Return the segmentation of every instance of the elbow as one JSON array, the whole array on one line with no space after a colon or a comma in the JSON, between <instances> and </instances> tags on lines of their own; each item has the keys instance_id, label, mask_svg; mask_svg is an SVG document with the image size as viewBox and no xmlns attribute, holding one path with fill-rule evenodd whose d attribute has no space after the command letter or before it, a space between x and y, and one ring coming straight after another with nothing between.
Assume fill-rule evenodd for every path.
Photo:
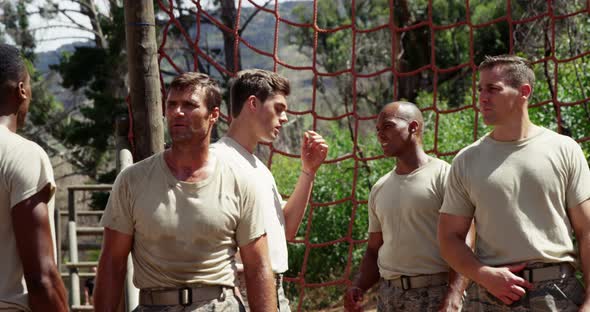
<instances>
[{"instance_id":1,"label":"elbow","mask_svg":"<svg viewBox=\"0 0 590 312\"><path fill-rule=\"evenodd\" d=\"M27 287L28 292L32 294L47 293L51 290L58 288L61 283L61 280L58 273L52 271L44 273L38 274L29 274L25 275L25 279Z\"/></svg>"},{"instance_id":2,"label":"elbow","mask_svg":"<svg viewBox=\"0 0 590 312\"><path fill-rule=\"evenodd\" d=\"M289 242L293 241L294 239L295 241L296 235L296 231L288 231L286 230L285 232L286 240Z\"/></svg>"}]
</instances>

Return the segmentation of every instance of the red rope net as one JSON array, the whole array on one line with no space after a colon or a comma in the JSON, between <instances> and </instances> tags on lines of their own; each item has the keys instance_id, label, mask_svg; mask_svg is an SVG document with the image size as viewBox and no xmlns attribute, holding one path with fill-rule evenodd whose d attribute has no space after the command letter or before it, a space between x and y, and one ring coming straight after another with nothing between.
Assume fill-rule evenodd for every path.
<instances>
[{"instance_id":1,"label":"red rope net","mask_svg":"<svg viewBox=\"0 0 590 312\"><path fill-rule=\"evenodd\" d=\"M293 93L289 98L290 121L280 139L262 150L285 196L292 188L295 178L285 169L298 161L298 137L303 129L315 129L323 135L331 146L330 154L317 179L336 183L316 181L314 193L298 238L290 243L290 270L286 278L293 307L299 310L335 304L358 266L366 241L366 208L368 191L379 176L392 168L390 163L382 157L374 136L374 122L381 106L395 99L406 99L417 103L425 114L426 123L425 146L429 153L450 161L461 148L479 138L488 130L478 119L477 102L477 66L485 54L519 53L535 62L537 82L530 110L534 122L573 137L582 145L588 158L590 147L590 1L442 1L434 0L412 1L345 1L321 0L296 2L239 0L208 2L159 1L157 17L159 30L159 60L163 87L175 75L184 71L201 71L217 78L226 88L228 79L240 69L257 67L276 71L291 79ZM330 266L334 259L314 259L314 252L327 247L336 254L340 251L337 268L312 266ZM325 225L343 226L340 232L326 234L319 229ZM228 115L224 114L218 129L218 136L226 129ZM316 298L327 294L331 299L326 303Z\"/></svg>"}]
</instances>

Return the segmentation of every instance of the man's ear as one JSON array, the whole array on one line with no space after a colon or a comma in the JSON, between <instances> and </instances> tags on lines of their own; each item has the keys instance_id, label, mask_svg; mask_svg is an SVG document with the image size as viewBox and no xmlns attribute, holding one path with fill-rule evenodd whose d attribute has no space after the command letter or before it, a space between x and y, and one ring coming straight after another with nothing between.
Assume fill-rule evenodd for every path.
<instances>
[{"instance_id":1,"label":"man's ear","mask_svg":"<svg viewBox=\"0 0 590 312\"><path fill-rule=\"evenodd\" d=\"M28 98L26 90L25 84L23 81L19 81L17 85L16 92L17 90L17 98L21 101L27 100Z\"/></svg>"},{"instance_id":2,"label":"man's ear","mask_svg":"<svg viewBox=\"0 0 590 312\"><path fill-rule=\"evenodd\" d=\"M249 110L254 111L256 110L258 104L258 100L256 96L252 95L251 95L247 98L246 103L246 105Z\"/></svg>"},{"instance_id":3,"label":"man's ear","mask_svg":"<svg viewBox=\"0 0 590 312\"><path fill-rule=\"evenodd\" d=\"M532 87L528 84L522 84L519 89L521 96L527 98L525 99L529 99L532 93Z\"/></svg>"},{"instance_id":4,"label":"man's ear","mask_svg":"<svg viewBox=\"0 0 590 312\"><path fill-rule=\"evenodd\" d=\"M413 120L409 122L409 129L410 133L417 133L419 129L419 123L417 121Z\"/></svg>"},{"instance_id":5,"label":"man's ear","mask_svg":"<svg viewBox=\"0 0 590 312\"><path fill-rule=\"evenodd\" d=\"M220 115L220 112L219 107L214 107L211 111L209 117L210 124L214 124L218 119Z\"/></svg>"}]
</instances>

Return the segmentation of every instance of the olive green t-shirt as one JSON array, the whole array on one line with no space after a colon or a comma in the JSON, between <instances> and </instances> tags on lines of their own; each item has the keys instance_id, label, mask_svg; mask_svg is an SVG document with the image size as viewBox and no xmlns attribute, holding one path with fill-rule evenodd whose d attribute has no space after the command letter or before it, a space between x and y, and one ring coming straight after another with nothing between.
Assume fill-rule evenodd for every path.
<instances>
[{"instance_id":1,"label":"olive green t-shirt","mask_svg":"<svg viewBox=\"0 0 590 312\"><path fill-rule=\"evenodd\" d=\"M474 217L477 236L475 253L481 262L488 265L502 265L517 262L574 262L576 257L572 239L572 229L566 209L572 209L590 197L590 173L587 162L579 145L572 139L541 127L538 134L526 139L512 142L499 142L487 135L461 151L453 162L443 206L441 212L458 216Z\"/></svg>"},{"instance_id":2,"label":"olive green t-shirt","mask_svg":"<svg viewBox=\"0 0 590 312\"><path fill-rule=\"evenodd\" d=\"M369 199L369 232L381 232L383 237L383 244L378 251L378 264L381 277L388 280L397 278L402 275L413 276L425 274L432 274L449 271L449 265L441 258L437 238L437 227L440 207L443 201L445 186L450 165L444 161L431 157L428 163L409 174L401 175L395 173L395 169L384 176L373 186Z\"/></svg>"},{"instance_id":3,"label":"olive green t-shirt","mask_svg":"<svg viewBox=\"0 0 590 312\"><path fill-rule=\"evenodd\" d=\"M163 153L159 153L126 169L117 177L103 217L101 221L102 225L116 231L133 236L132 256L134 267L134 283L138 288L175 287L196 283L212 285L235 286L235 254L238 246L246 245L265 233L263 213L256 200L254 187L246 178L237 176L232 169L220 162L210 158L215 164L214 172L205 180L194 183L181 182L173 176L164 159Z\"/></svg>"}]
</instances>

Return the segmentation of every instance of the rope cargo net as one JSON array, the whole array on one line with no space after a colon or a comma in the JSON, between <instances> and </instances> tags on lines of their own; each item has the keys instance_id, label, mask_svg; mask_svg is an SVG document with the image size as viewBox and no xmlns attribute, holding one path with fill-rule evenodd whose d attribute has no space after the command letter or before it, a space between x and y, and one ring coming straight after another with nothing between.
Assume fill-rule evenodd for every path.
<instances>
[{"instance_id":1,"label":"rope cargo net","mask_svg":"<svg viewBox=\"0 0 590 312\"><path fill-rule=\"evenodd\" d=\"M176 75L185 71L204 72L217 79L227 92L227 81L241 69L260 68L275 71L290 79L292 90L289 98L289 121L277 141L262 146L259 152L276 177L280 192L287 198L294 186L298 174L300 137L303 130L312 129L322 134L330 146L328 158L317 174L313 194L297 238L289 243L289 270L285 275L285 284L292 308L300 311L318 307L336 306L356 273L365 248L367 233L367 201L370 187L393 166L393 160L384 158L375 137L375 121L381 106L394 100L404 99L417 103L425 117L424 145L428 153L450 162L457 152L489 131L479 118L477 108L477 66L485 55L517 53L533 61L537 79L529 110L533 122L575 138L587 153L590 148L590 1L495 1L493 6L490 1L347 1L321 0L296 2L239 0L214 3L197 1L184 2L159 0L156 7L161 81L163 87ZM217 138L223 134L229 122L226 98L217 131Z\"/></svg>"}]
</instances>

